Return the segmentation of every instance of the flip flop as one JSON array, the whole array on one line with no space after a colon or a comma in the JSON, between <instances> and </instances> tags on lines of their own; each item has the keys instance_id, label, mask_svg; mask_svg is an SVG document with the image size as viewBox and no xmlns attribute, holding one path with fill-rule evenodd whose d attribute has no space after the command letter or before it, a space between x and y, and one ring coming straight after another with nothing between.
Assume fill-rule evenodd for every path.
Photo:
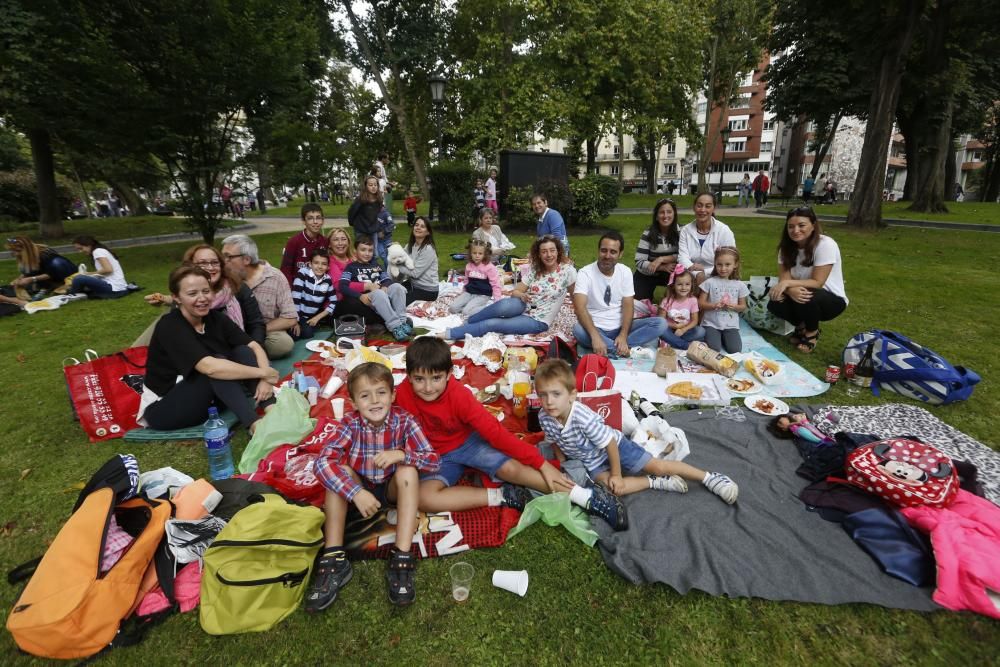
<instances>
[{"instance_id":1,"label":"flip flop","mask_svg":"<svg viewBox=\"0 0 1000 667\"><path fill-rule=\"evenodd\" d=\"M792 334L789 335L788 338L789 343L794 346L798 346L801 342L802 336L804 335L805 329L803 326L797 326Z\"/></svg>"},{"instance_id":2,"label":"flip flop","mask_svg":"<svg viewBox=\"0 0 1000 667\"><path fill-rule=\"evenodd\" d=\"M815 334L811 335L812 336L803 334L797 345L797 349L804 354L811 354L817 345L822 330L817 330Z\"/></svg>"}]
</instances>

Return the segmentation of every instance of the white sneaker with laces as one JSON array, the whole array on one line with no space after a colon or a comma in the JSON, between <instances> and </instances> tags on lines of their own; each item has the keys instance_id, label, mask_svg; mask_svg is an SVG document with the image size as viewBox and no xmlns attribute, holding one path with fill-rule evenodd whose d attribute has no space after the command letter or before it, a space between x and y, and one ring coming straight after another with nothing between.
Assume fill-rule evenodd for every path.
<instances>
[{"instance_id":1,"label":"white sneaker with laces","mask_svg":"<svg viewBox=\"0 0 1000 667\"><path fill-rule=\"evenodd\" d=\"M729 504L735 503L738 495L738 487L736 483L727 476L719 473L708 472L702 483L707 489Z\"/></svg>"},{"instance_id":2,"label":"white sneaker with laces","mask_svg":"<svg viewBox=\"0 0 1000 667\"><path fill-rule=\"evenodd\" d=\"M677 475L663 476L648 475L650 487L652 489L670 492L685 493L688 491L688 486L685 480Z\"/></svg>"}]
</instances>

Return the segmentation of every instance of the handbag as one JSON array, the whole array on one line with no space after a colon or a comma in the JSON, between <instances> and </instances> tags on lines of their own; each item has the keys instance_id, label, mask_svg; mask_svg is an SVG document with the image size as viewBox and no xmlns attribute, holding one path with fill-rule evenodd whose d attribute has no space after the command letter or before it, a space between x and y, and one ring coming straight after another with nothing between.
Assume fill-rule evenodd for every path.
<instances>
[{"instance_id":1,"label":"handbag","mask_svg":"<svg viewBox=\"0 0 1000 667\"><path fill-rule=\"evenodd\" d=\"M99 358L94 350L87 350L84 363L73 357L68 357L63 360L65 378L72 406L76 417L92 442L96 442L121 437L128 431L141 426L135 421L144 387L144 379L148 348L144 346L129 349Z\"/></svg>"},{"instance_id":2,"label":"handbag","mask_svg":"<svg viewBox=\"0 0 1000 667\"><path fill-rule=\"evenodd\" d=\"M747 300L747 308L741 315L748 324L755 329L768 331L783 336L788 335L794 332L794 325L772 314L767 307L770 300L769 293L770 289L779 282L779 278L772 276L751 276L745 283L750 291Z\"/></svg>"},{"instance_id":3,"label":"handbag","mask_svg":"<svg viewBox=\"0 0 1000 667\"><path fill-rule=\"evenodd\" d=\"M943 405L969 398L975 386L981 379L977 373L961 366L954 366L937 353L914 342L902 334L892 331L874 329L854 335L843 350L843 363L858 363L870 343L874 340L873 359L875 370L871 388L874 395L879 396L881 389L888 389L910 398L936 405Z\"/></svg>"},{"instance_id":4,"label":"handbag","mask_svg":"<svg viewBox=\"0 0 1000 667\"><path fill-rule=\"evenodd\" d=\"M340 317L336 318L334 326L334 334L336 338L347 338L359 341L362 345L365 343L366 330L365 321L362 316L354 314L348 314Z\"/></svg>"}]
</instances>

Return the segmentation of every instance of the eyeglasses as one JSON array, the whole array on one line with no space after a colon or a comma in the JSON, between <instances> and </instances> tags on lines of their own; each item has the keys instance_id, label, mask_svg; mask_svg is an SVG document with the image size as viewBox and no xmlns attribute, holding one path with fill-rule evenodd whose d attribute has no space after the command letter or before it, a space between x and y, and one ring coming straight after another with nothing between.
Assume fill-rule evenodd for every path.
<instances>
[{"instance_id":1,"label":"eyeglasses","mask_svg":"<svg viewBox=\"0 0 1000 667\"><path fill-rule=\"evenodd\" d=\"M655 209L665 204L669 204L676 205L673 199L669 198L664 198L657 201L654 207Z\"/></svg>"},{"instance_id":2,"label":"eyeglasses","mask_svg":"<svg viewBox=\"0 0 1000 667\"><path fill-rule=\"evenodd\" d=\"M195 266L202 268L207 268L218 267L222 264L217 260L211 260L209 261L204 261L194 262Z\"/></svg>"},{"instance_id":3,"label":"eyeglasses","mask_svg":"<svg viewBox=\"0 0 1000 667\"><path fill-rule=\"evenodd\" d=\"M604 301L606 305L610 305L612 293L611 292L611 286L612 285L608 284L605 291L604 296Z\"/></svg>"},{"instance_id":4,"label":"eyeglasses","mask_svg":"<svg viewBox=\"0 0 1000 667\"><path fill-rule=\"evenodd\" d=\"M223 253L223 259L227 262L241 257L245 257L246 255L245 253L235 254L231 254Z\"/></svg>"}]
</instances>

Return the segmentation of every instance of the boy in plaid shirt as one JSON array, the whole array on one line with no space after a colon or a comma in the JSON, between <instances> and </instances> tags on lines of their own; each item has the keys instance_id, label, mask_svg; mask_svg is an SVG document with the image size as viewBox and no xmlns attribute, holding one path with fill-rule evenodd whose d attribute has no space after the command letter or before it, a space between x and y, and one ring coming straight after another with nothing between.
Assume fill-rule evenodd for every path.
<instances>
[{"instance_id":1,"label":"boy in plaid shirt","mask_svg":"<svg viewBox=\"0 0 1000 667\"><path fill-rule=\"evenodd\" d=\"M337 433L324 447L314 465L314 473L327 489L325 503L325 547L320 555L314 580L306 598L306 612L318 612L333 604L340 589L351 580L352 569L343 547L345 525L350 502L365 519L371 517L387 502L397 506L397 522L395 542L386 573L390 601L397 605L409 605L415 598L414 581L415 557L410 551L417 524L419 472L436 472L440 465L439 456L431 447L418 424L407 411L392 405L395 395L392 372L382 364L364 362L351 371L347 381L348 391L356 410L345 416Z\"/></svg>"}]
</instances>

